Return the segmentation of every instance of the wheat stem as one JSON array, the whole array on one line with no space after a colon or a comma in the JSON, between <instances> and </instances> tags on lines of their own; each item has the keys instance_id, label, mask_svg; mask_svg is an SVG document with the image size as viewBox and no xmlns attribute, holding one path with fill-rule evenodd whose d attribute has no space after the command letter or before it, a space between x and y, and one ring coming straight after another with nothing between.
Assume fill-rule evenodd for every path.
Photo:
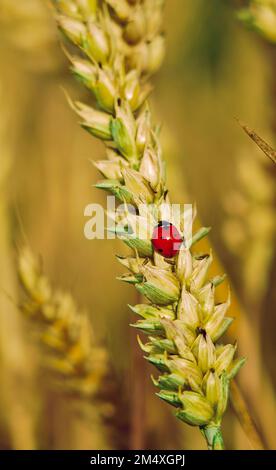
<instances>
[{"instance_id":1,"label":"wheat stem","mask_svg":"<svg viewBox=\"0 0 276 470\"><path fill-rule=\"evenodd\" d=\"M225 449L222 435L221 428L218 426L207 426L203 428L202 427L202 431L206 440L208 448L208 450L223 450Z\"/></svg>"},{"instance_id":2,"label":"wheat stem","mask_svg":"<svg viewBox=\"0 0 276 470\"><path fill-rule=\"evenodd\" d=\"M234 410L254 450L265 450L266 447L260 434L248 410L248 408L242 393L238 385L234 379L231 384L231 403Z\"/></svg>"}]
</instances>

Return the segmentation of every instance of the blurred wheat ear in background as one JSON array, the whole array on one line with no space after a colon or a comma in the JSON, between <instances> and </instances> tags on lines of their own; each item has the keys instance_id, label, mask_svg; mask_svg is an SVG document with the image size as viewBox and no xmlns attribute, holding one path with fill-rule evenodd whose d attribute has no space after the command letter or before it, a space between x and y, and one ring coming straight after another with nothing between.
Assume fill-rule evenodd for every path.
<instances>
[{"instance_id":1,"label":"blurred wheat ear in background","mask_svg":"<svg viewBox=\"0 0 276 470\"><path fill-rule=\"evenodd\" d=\"M12 448L23 449L32 449L36 447L35 424L35 419L31 412L31 396L33 389L31 366L28 373L28 356L22 332L22 326L18 312L9 297L16 299L16 276L13 268L12 221L12 215L10 210L11 202L11 189L10 182L14 160L14 146L13 142L14 130L17 126L17 117L13 114L14 98L11 87L19 83L19 77L13 76L10 82L11 89L7 88L7 74L5 70L5 64L2 59L0 66L3 71L0 84L1 113L0 118L0 205L0 262L1 266L0 279L1 292L0 301L0 360L1 378L0 413L2 422L4 446L11 444Z\"/></svg>"},{"instance_id":2,"label":"blurred wheat ear in background","mask_svg":"<svg viewBox=\"0 0 276 470\"><path fill-rule=\"evenodd\" d=\"M96 343L90 320L86 313L79 311L71 295L60 290L54 290L42 270L41 260L37 257L26 246L21 248L18 258L18 273L21 285L25 294L19 306L20 310L27 319L31 330L44 351L42 357L42 365L44 369L48 369L52 373L48 378L52 381L52 385L60 389L77 406L78 414L87 414L86 419L92 421L99 433L106 434L106 439L111 436L114 430L108 431L104 428L104 424L111 426L116 411L112 402L117 391L115 385L115 378L112 373L107 351ZM95 445L91 441L91 446Z\"/></svg>"},{"instance_id":3,"label":"blurred wheat ear in background","mask_svg":"<svg viewBox=\"0 0 276 470\"><path fill-rule=\"evenodd\" d=\"M90 321L85 313L78 310L71 295L60 291L54 291L50 285L48 280L42 272L41 263L31 252L28 248L24 247L20 250L18 262L18 271L20 280L26 295L25 300L20 303L20 308L23 314L33 323L37 325L41 343L48 349L49 355L45 363L59 376L63 377L61 383L69 392L78 394L84 397L97 397L103 381L108 371L108 359L106 350L96 345Z\"/></svg>"}]
</instances>

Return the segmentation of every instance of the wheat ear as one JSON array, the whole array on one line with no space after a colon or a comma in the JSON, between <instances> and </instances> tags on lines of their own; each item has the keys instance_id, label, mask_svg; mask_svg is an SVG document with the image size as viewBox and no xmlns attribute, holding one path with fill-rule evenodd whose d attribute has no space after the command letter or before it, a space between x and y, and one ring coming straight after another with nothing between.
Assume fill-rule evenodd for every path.
<instances>
[{"instance_id":1,"label":"wheat ear","mask_svg":"<svg viewBox=\"0 0 276 470\"><path fill-rule=\"evenodd\" d=\"M113 194L123 203L131 203L136 206L136 214L130 213L126 207L126 221L133 228L139 227L139 233L144 232L140 238L124 232L124 242L133 250L133 254L126 258L118 257L119 261L128 268L129 273L121 278L132 285L150 301L130 308L142 318L133 325L148 335L148 343L140 344L146 355L146 359L160 371L160 376L152 380L160 390L158 396L176 408L176 416L186 423L200 428L205 437L209 449L224 449L221 431L221 420L227 406L230 381L244 363L244 359L234 359L236 345L223 345L218 342L233 320L226 315L231 299L216 305L215 290L224 277L208 278L208 270L212 262L211 254L200 255L194 252L194 244L210 231L204 228L195 234L190 248L182 246L177 258L167 260L154 251L151 242L152 228L164 217L163 208L168 206L169 202L158 129L152 125L150 110L146 100L149 90L148 79L161 63L164 52L164 40L161 21L164 0L108 0L99 2L86 0L55 1L56 17L60 28L68 39L82 52L77 56L68 54L71 61L74 74L92 91L96 102L96 108L79 102L70 104L82 119L82 126L105 144L107 159L94 163L105 178L95 186ZM183 233L183 220L177 227ZM168 214L167 220L175 222Z\"/></svg>"},{"instance_id":2,"label":"wheat ear","mask_svg":"<svg viewBox=\"0 0 276 470\"><path fill-rule=\"evenodd\" d=\"M70 294L52 288L47 278L43 273L40 259L34 256L28 247L23 247L20 251L18 258L18 271L19 279L25 293L24 300L20 304L20 309L24 315L36 325L41 344L45 346L48 352L46 364L55 374L60 385L72 394L88 399L99 397L103 382L109 370L107 351L103 348L98 346L95 340L90 320L87 314L79 310Z\"/></svg>"}]
</instances>

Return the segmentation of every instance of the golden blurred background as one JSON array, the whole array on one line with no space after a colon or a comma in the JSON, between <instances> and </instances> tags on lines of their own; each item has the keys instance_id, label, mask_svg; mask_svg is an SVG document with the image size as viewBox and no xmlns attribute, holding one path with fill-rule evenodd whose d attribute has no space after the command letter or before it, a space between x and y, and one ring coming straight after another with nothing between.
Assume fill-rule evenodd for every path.
<instances>
[{"instance_id":1,"label":"golden blurred background","mask_svg":"<svg viewBox=\"0 0 276 470\"><path fill-rule=\"evenodd\" d=\"M112 240L89 241L83 236L84 208L90 201L105 204L105 195L92 186L98 179L97 171L88 160L97 159L103 154L102 146L81 130L64 97L62 87L78 98L85 93L70 76L51 12L45 0L0 0L0 159L0 382L0 449L127 449L137 445L149 449L204 449L204 443L199 431L176 421L168 406L156 397L150 376L154 371L145 361L135 368L130 350L136 340L128 325L133 319L126 305L135 302L134 291L116 281L119 270L114 254L123 252L120 242ZM238 341L240 352L249 359L238 377L249 408L267 448L276 449L276 432L275 304L276 257L275 252L275 167L245 135L235 121L235 116L247 123L275 147L276 125L276 48L238 22L234 12L237 2L224 0L169 0L166 7L165 26L167 37L167 55L161 71L155 79L155 90L152 101L156 121L161 123L169 183L175 202L196 202L200 218L206 226L213 226L210 237L216 257L216 271L226 270L231 288L239 301L233 301L236 321L231 334ZM75 403L64 391L53 385L49 372L43 366L43 353L32 336L30 324L25 321L17 307L20 297L16 271L18 247L25 242L42 257L44 269L53 284L69 291L77 303L89 312L97 340L107 348L114 372L112 380L119 382L111 400L116 408L114 418L105 423L98 415L98 404ZM226 447L232 449L251 449L251 444L230 407L224 422ZM132 392L135 383L142 420L137 424L137 397ZM220 293L227 296L227 287Z\"/></svg>"}]
</instances>

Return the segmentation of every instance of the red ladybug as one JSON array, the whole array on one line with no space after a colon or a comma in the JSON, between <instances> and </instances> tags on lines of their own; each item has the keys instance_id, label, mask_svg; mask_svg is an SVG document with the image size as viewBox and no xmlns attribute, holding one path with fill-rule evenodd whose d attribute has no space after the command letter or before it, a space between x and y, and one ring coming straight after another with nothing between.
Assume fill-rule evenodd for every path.
<instances>
[{"instance_id":1,"label":"red ladybug","mask_svg":"<svg viewBox=\"0 0 276 470\"><path fill-rule=\"evenodd\" d=\"M152 244L155 250L156 251L166 258L171 258L175 256L178 252L182 243L183 243L183 239L175 226L169 222L165 221L160 221L153 231L152 240Z\"/></svg>"}]
</instances>

